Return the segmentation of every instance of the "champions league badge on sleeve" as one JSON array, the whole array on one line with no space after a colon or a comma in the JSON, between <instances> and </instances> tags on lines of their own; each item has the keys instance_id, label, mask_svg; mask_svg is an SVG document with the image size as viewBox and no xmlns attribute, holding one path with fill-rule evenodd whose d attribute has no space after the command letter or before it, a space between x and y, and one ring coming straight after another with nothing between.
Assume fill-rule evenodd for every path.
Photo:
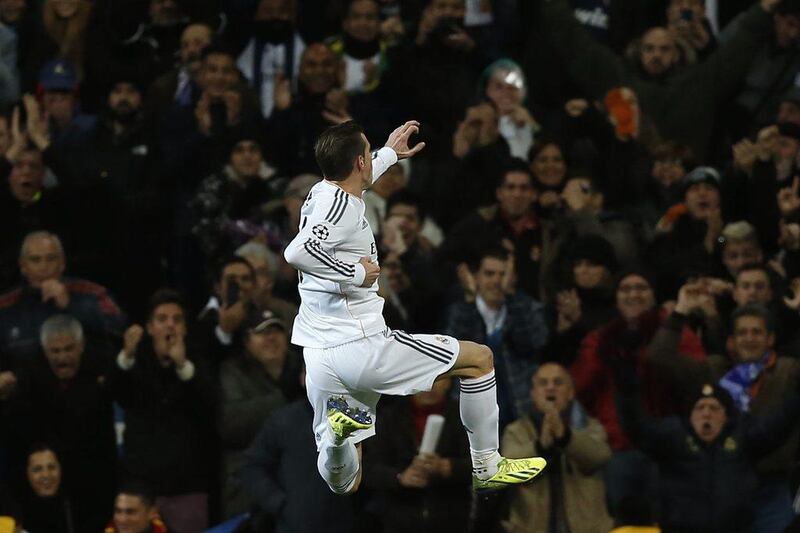
<instances>
[{"instance_id":1,"label":"champions league badge on sleeve","mask_svg":"<svg viewBox=\"0 0 800 533\"><path fill-rule=\"evenodd\" d=\"M330 233L329 229L323 224L316 224L312 229L312 234L318 239L322 241L326 240L329 237Z\"/></svg>"}]
</instances>

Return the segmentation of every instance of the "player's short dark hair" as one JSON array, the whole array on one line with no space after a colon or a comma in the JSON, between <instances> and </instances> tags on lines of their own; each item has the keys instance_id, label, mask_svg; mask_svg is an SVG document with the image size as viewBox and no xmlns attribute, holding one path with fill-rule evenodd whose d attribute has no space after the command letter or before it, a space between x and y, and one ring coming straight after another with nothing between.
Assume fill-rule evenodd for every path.
<instances>
[{"instance_id":1,"label":"player's short dark hair","mask_svg":"<svg viewBox=\"0 0 800 533\"><path fill-rule=\"evenodd\" d=\"M123 494L130 496L138 497L146 507L150 508L154 506L156 502L155 492L151 486L139 480L129 480L122 484L117 492L117 495Z\"/></svg>"},{"instance_id":2,"label":"player's short dark hair","mask_svg":"<svg viewBox=\"0 0 800 533\"><path fill-rule=\"evenodd\" d=\"M163 288L155 291L151 296L148 302L147 312L146 316L148 321L152 320L155 310L160 306L166 304L176 304L186 313L186 308L183 299L180 293L173 289Z\"/></svg>"},{"instance_id":3,"label":"player's short dark hair","mask_svg":"<svg viewBox=\"0 0 800 533\"><path fill-rule=\"evenodd\" d=\"M406 189L402 189L389 196L386 203L386 216L388 217L392 208L397 205L407 205L415 207L417 211L417 215L420 222L425 218L426 214L421 197L413 192Z\"/></svg>"},{"instance_id":4,"label":"player's short dark hair","mask_svg":"<svg viewBox=\"0 0 800 533\"><path fill-rule=\"evenodd\" d=\"M362 135L364 131L362 127L354 121L348 121L341 124L333 126L324 131L315 143L314 152L317 163L325 179L333 181L341 181L345 179L351 174L355 160L358 156L363 155L366 145Z\"/></svg>"},{"instance_id":5,"label":"player's short dark hair","mask_svg":"<svg viewBox=\"0 0 800 533\"><path fill-rule=\"evenodd\" d=\"M752 303L741 306L733 311L730 318L730 330L732 334L735 330L736 323L739 318L746 317L754 317L762 319L768 332L773 333L775 330L775 324L773 316L769 309L766 306L759 304Z\"/></svg>"}]
</instances>

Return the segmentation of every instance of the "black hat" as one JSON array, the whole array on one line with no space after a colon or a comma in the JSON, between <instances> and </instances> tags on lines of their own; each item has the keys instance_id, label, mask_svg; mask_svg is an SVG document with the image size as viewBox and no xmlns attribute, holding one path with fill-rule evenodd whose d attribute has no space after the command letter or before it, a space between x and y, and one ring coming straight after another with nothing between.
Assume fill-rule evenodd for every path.
<instances>
[{"instance_id":1,"label":"black hat","mask_svg":"<svg viewBox=\"0 0 800 533\"><path fill-rule=\"evenodd\" d=\"M577 238L570 247L570 258L573 265L580 260L586 260L592 263L606 267L611 274L617 269L616 255L613 246L606 239L599 235L590 234Z\"/></svg>"},{"instance_id":2,"label":"black hat","mask_svg":"<svg viewBox=\"0 0 800 533\"><path fill-rule=\"evenodd\" d=\"M711 166L700 166L687 173L683 180L684 192L694 185L704 183L711 185L719 189L721 180L719 172Z\"/></svg>"},{"instance_id":3,"label":"black hat","mask_svg":"<svg viewBox=\"0 0 800 533\"><path fill-rule=\"evenodd\" d=\"M716 384L706 383L698 390L696 395L689 405L690 412L699 401L705 398L713 398L719 401L719 402L725 410L727 416L730 417L736 413L736 408L728 391Z\"/></svg>"},{"instance_id":4,"label":"black hat","mask_svg":"<svg viewBox=\"0 0 800 533\"><path fill-rule=\"evenodd\" d=\"M263 311L253 310L247 317L244 325L246 329L254 333L261 333L270 327L278 327L286 333L287 329L283 321L275 315L272 311L266 310Z\"/></svg>"}]
</instances>

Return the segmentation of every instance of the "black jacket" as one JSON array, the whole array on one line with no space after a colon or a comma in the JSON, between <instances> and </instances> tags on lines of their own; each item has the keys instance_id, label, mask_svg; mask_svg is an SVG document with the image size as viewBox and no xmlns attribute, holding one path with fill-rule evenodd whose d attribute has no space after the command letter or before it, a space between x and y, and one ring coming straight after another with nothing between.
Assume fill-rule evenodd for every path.
<instances>
[{"instance_id":1,"label":"black jacket","mask_svg":"<svg viewBox=\"0 0 800 533\"><path fill-rule=\"evenodd\" d=\"M114 398L123 408L125 416L124 448L122 462L124 472L135 479L147 482L159 496L205 491L207 485L210 460L208 448L214 433L214 419L213 415L214 389L202 362L194 359L195 373L191 379L183 381L179 378L173 365L162 367L156 358L150 337L146 337L140 344L133 367L129 371L114 366Z\"/></svg>"},{"instance_id":2,"label":"black jacket","mask_svg":"<svg viewBox=\"0 0 800 533\"><path fill-rule=\"evenodd\" d=\"M306 399L300 399L277 410L268 418L245 455L245 463L239 476L252 502L257 524L254 531L272 531L265 524L273 521L275 525L274 533L348 533L353 530L354 520L353 500L336 495L330 490L317 471L317 454L313 430L313 410Z\"/></svg>"},{"instance_id":3,"label":"black jacket","mask_svg":"<svg viewBox=\"0 0 800 533\"><path fill-rule=\"evenodd\" d=\"M783 443L795 426L800 410L800 403L796 392L773 417L738 417L734 413L716 440L708 444L702 442L685 419L674 417L658 420L648 419L627 386L623 392L618 395L618 408L624 429L632 441L656 460L660 473L661 511L661 525L664 532L728 533L749 531L753 516L752 505L757 484L755 468L756 461Z\"/></svg>"},{"instance_id":4,"label":"black jacket","mask_svg":"<svg viewBox=\"0 0 800 533\"><path fill-rule=\"evenodd\" d=\"M59 382L42 354L28 371L19 374L18 390L9 401L9 425L14 428L15 465L25 465L27 448L37 442L51 443L58 452L63 474L62 489L72 496L71 500L75 526L77 531L99 531L111 514L115 483L116 449L109 370L106 358L85 351L77 375L68 382Z\"/></svg>"}]
</instances>

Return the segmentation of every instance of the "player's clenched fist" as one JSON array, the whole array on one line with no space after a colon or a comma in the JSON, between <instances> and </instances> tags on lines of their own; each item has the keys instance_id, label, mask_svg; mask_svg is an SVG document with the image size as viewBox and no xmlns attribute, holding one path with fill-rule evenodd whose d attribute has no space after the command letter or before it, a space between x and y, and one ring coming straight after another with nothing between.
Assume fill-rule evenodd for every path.
<instances>
[{"instance_id":1,"label":"player's clenched fist","mask_svg":"<svg viewBox=\"0 0 800 533\"><path fill-rule=\"evenodd\" d=\"M362 282L361 287L368 287L372 286L377 279L379 275L380 271L380 267L376 264L372 262L370 258L365 256L360 259L359 262L364 268L366 273L363 283Z\"/></svg>"}]
</instances>

